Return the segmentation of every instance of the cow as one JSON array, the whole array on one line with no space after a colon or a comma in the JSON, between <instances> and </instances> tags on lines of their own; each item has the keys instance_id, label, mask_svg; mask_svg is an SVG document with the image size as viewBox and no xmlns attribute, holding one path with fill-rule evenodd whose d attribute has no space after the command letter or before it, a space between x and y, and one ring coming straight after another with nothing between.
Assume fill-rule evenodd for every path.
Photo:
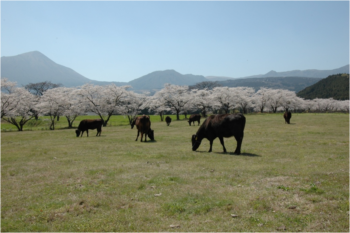
<instances>
[{"instance_id":1,"label":"cow","mask_svg":"<svg viewBox=\"0 0 350 233\"><path fill-rule=\"evenodd\" d=\"M195 121L198 121L198 126L200 123L201 116L198 114L192 114L189 118L189 120L188 121L190 126L191 126L191 122L193 122L193 125L195 125Z\"/></svg>"},{"instance_id":2,"label":"cow","mask_svg":"<svg viewBox=\"0 0 350 233\"><path fill-rule=\"evenodd\" d=\"M136 121L137 117L135 117L131 124L131 129L133 129L136 123Z\"/></svg>"},{"instance_id":3,"label":"cow","mask_svg":"<svg viewBox=\"0 0 350 233\"><path fill-rule=\"evenodd\" d=\"M166 120L167 127L168 126L169 126L172 120L168 115L165 120Z\"/></svg>"},{"instance_id":4,"label":"cow","mask_svg":"<svg viewBox=\"0 0 350 233\"><path fill-rule=\"evenodd\" d=\"M226 149L224 145L223 137L229 137L234 136L237 142L237 146L234 153L239 155L241 152L241 146L244 134L244 130L246 121L246 119L242 113L238 113L236 114L224 114L212 115L207 118L200 127L195 135L192 135L192 150L195 152L200 145L203 138L209 139L210 143L210 148L208 152L212 152L212 145L215 138L219 137L221 143L223 147L224 152L226 153Z\"/></svg>"},{"instance_id":5,"label":"cow","mask_svg":"<svg viewBox=\"0 0 350 233\"><path fill-rule=\"evenodd\" d=\"M286 123L290 124L290 120L292 116L291 112L287 110L289 109L287 107L286 110L283 116L284 116L285 122Z\"/></svg>"},{"instance_id":6,"label":"cow","mask_svg":"<svg viewBox=\"0 0 350 233\"><path fill-rule=\"evenodd\" d=\"M147 136L152 140L154 140L154 130L150 129L151 125L150 117L145 115L137 117L133 123L136 125L137 129L137 137L135 141L137 141L140 133L141 131L141 143L143 140L143 135L145 135L145 142L147 142Z\"/></svg>"},{"instance_id":7,"label":"cow","mask_svg":"<svg viewBox=\"0 0 350 233\"><path fill-rule=\"evenodd\" d=\"M83 134L85 130L87 133L87 138L88 136L88 130L91 129L97 129L97 133L96 136L101 136L102 129L101 129L104 122L102 119L84 119L86 120L82 120L79 125L77 130L76 131L76 135L78 138L81 132L81 136L82 138Z\"/></svg>"}]
</instances>

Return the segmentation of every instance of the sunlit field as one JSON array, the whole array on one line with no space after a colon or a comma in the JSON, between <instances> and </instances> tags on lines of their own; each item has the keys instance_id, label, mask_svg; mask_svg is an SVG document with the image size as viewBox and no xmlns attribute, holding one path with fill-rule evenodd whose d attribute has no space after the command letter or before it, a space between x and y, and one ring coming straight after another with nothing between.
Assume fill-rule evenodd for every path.
<instances>
[{"instance_id":1,"label":"sunlit field","mask_svg":"<svg viewBox=\"0 0 350 233\"><path fill-rule=\"evenodd\" d=\"M48 130L47 123L25 127L23 133L2 122L1 145L1 231L52 231L57 232L78 231L169 231L213 231L217 232L252 231L276 231L349 232L349 114L293 114L290 125L284 123L283 115L279 114L248 114L241 155L235 155L236 142L234 138L225 138L225 145L229 153L224 153L218 138L214 141L213 152L208 153L209 143L205 138L196 152L191 151L191 135L197 132L198 126L189 126L186 120L176 121L172 115L173 122L168 126L157 116L151 116L156 141L141 142L136 140L137 131L129 126L126 117L113 116L109 126L102 128L102 137L96 137L96 130L89 131L89 135L77 138L73 129L67 129L66 119L61 118L56 130ZM88 117L81 117L73 124L77 126L80 120Z\"/></svg>"}]
</instances>

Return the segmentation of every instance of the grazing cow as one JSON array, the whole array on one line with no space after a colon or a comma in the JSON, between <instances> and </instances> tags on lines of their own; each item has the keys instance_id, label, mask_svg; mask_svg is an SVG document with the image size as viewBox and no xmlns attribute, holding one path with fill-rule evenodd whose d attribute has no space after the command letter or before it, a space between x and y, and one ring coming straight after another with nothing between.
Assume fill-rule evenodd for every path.
<instances>
[{"instance_id":1,"label":"grazing cow","mask_svg":"<svg viewBox=\"0 0 350 233\"><path fill-rule=\"evenodd\" d=\"M190 126L191 126L191 122L193 122L193 125L195 125L195 121L198 121L198 126L200 123L201 116L198 114L192 114L189 119L188 121Z\"/></svg>"},{"instance_id":2,"label":"grazing cow","mask_svg":"<svg viewBox=\"0 0 350 233\"><path fill-rule=\"evenodd\" d=\"M172 120L168 115L165 120L166 120L167 127L168 126L169 126Z\"/></svg>"},{"instance_id":3,"label":"grazing cow","mask_svg":"<svg viewBox=\"0 0 350 233\"><path fill-rule=\"evenodd\" d=\"M292 116L291 112L287 110L289 109L287 107L286 110L283 116L284 116L285 122L286 123L290 124L290 120Z\"/></svg>"},{"instance_id":4,"label":"grazing cow","mask_svg":"<svg viewBox=\"0 0 350 233\"><path fill-rule=\"evenodd\" d=\"M131 129L133 129L136 123L137 117L134 117L136 118L132 121L131 125Z\"/></svg>"},{"instance_id":5,"label":"grazing cow","mask_svg":"<svg viewBox=\"0 0 350 233\"><path fill-rule=\"evenodd\" d=\"M238 113L236 114L224 114L212 115L207 118L200 127L195 135L192 136L192 150L195 151L200 145L203 138L207 138L210 142L210 147L209 152L213 151L212 150L212 145L215 138L219 137L221 143L223 147L224 152L226 152L226 147L225 149L223 137L229 137L234 136L237 142L237 146L234 153L240 154L241 150L241 146L244 134L244 130L246 121L246 119L242 113Z\"/></svg>"},{"instance_id":6,"label":"grazing cow","mask_svg":"<svg viewBox=\"0 0 350 233\"><path fill-rule=\"evenodd\" d=\"M141 143L143 140L143 135L145 135L145 142L147 142L147 136L152 140L154 140L154 130L150 129L151 125L150 117L145 115L136 117L134 125L136 125L138 131L136 140L134 141L137 141L140 133L141 131Z\"/></svg>"},{"instance_id":7,"label":"grazing cow","mask_svg":"<svg viewBox=\"0 0 350 233\"><path fill-rule=\"evenodd\" d=\"M91 129L97 129L97 133L96 136L101 136L102 126L104 122L102 119L84 119L86 120L82 120L79 125L77 130L76 131L76 135L78 138L81 132L81 136L82 138L83 134L85 130L87 133L87 138L88 136L88 130Z\"/></svg>"}]
</instances>

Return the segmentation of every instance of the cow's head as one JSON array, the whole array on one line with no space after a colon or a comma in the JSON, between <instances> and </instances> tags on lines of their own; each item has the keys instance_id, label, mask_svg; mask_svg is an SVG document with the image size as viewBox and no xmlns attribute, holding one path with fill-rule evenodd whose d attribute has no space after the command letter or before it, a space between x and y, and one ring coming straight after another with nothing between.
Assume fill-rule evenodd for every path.
<instances>
[{"instance_id":1,"label":"cow's head","mask_svg":"<svg viewBox=\"0 0 350 233\"><path fill-rule=\"evenodd\" d=\"M76 132L76 136L79 137L81 131L79 130L74 131Z\"/></svg>"},{"instance_id":2,"label":"cow's head","mask_svg":"<svg viewBox=\"0 0 350 233\"><path fill-rule=\"evenodd\" d=\"M131 125L131 129L133 129L136 123L136 118L132 121Z\"/></svg>"},{"instance_id":3,"label":"cow's head","mask_svg":"<svg viewBox=\"0 0 350 233\"><path fill-rule=\"evenodd\" d=\"M154 130L151 130L151 128L148 132L148 137L152 140L154 140Z\"/></svg>"},{"instance_id":4,"label":"cow's head","mask_svg":"<svg viewBox=\"0 0 350 233\"><path fill-rule=\"evenodd\" d=\"M197 138L199 137L196 135L192 135L192 150L195 151L197 150L201 143L201 140Z\"/></svg>"}]
</instances>

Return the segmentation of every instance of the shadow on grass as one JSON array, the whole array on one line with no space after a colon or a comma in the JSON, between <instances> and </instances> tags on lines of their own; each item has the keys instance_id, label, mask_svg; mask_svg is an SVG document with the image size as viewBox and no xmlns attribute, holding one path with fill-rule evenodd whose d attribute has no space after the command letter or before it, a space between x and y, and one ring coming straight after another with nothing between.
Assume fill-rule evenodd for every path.
<instances>
[{"instance_id":1,"label":"shadow on grass","mask_svg":"<svg viewBox=\"0 0 350 233\"><path fill-rule=\"evenodd\" d=\"M227 153L223 152L216 152L214 153L221 154L227 154L237 156L241 156L256 157L261 157L261 155L259 155L251 153L243 153L239 154L239 155L233 152L225 152Z\"/></svg>"},{"instance_id":2,"label":"shadow on grass","mask_svg":"<svg viewBox=\"0 0 350 233\"><path fill-rule=\"evenodd\" d=\"M150 140L146 141L146 143L156 143L158 141L154 140ZM143 142L145 142L144 140Z\"/></svg>"},{"instance_id":3,"label":"shadow on grass","mask_svg":"<svg viewBox=\"0 0 350 233\"><path fill-rule=\"evenodd\" d=\"M207 153L222 154L227 154L237 156L241 156L256 157L261 157L261 155L259 155L251 153L242 153L239 155L238 155L233 152L216 152L200 151L195 151L198 153Z\"/></svg>"}]
</instances>

